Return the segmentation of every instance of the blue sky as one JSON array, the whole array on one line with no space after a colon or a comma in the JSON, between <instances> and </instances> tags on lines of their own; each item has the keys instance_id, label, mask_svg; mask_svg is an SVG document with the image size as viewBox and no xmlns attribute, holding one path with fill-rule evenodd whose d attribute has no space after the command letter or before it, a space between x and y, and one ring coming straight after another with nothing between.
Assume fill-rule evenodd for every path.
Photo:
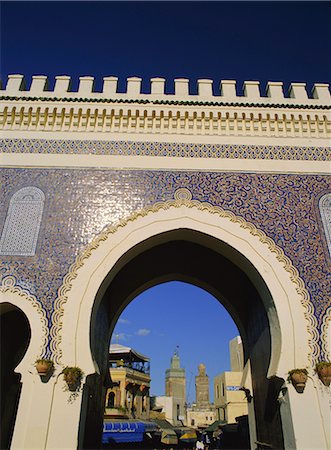
<instances>
[{"instance_id":1,"label":"blue sky","mask_svg":"<svg viewBox=\"0 0 331 450\"><path fill-rule=\"evenodd\" d=\"M33 75L48 75L51 89L57 75L71 75L73 90L77 89L79 76L94 75L96 90L100 90L103 76L115 75L119 77L119 91L124 92L127 77L138 76L143 77L143 90L148 93L150 77L160 76L167 79L166 92L173 92L173 78L189 77L191 93L196 93L196 80L200 78L214 79L214 89L217 94L221 79L235 79L240 92L243 80L259 80L264 91L267 81L283 81L286 90L291 82L306 82L310 90L314 82L329 82L331 71L331 35L330 30L331 2L289 2L211 1L130 2L46 1L0 2L1 28L0 55L2 83L6 82L8 74L20 73L25 75L28 87ZM152 359L152 394L164 393L164 373L178 344L182 365L186 369L190 402L194 399L194 377L199 363L204 362L211 380L214 375L229 368L228 341L237 334L235 326L219 303L205 292L181 283L172 283L154 288L133 301L124 312L116 330L120 336L119 343L132 346ZM166 322L171 315L171 328Z\"/></svg>"},{"instance_id":2,"label":"blue sky","mask_svg":"<svg viewBox=\"0 0 331 450\"><path fill-rule=\"evenodd\" d=\"M112 75L119 76L119 88L124 90L126 77L139 76L143 78L143 89L148 90L150 77L161 76L169 80L165 88L170 92L173 88L172 80L177 77L189 77L192 81L190 88L194 93L197 78L213 78L217 91L220 79L236 79L240 88L244 80L260 80L264 90L267 80L283 81L287 89L290 82L307 82L310 88L313 82L329 82L331 71L330 2L247 1L239 2L160 1L134 2L45 1L29 2L1 1L1 77L4 82L9 73L20 73L25 74L29 83L33 74L44 74L50 76L50 88L54 82L54 75L67 74L73 77L73 89L77 88L79 76L92 75L96 77L96 88L100 89L103 76Z\"/></svg>"},{"instance_id":3,"label":"blue sky","mask_svg":"<svg viewBox=\"0 0 331 450\"><path fill-rule=\"evenodd\" d=\"M195 401L195 377L198 373L198 365L204 362L210 379L211 397L213 397L212 386L214 376L230 368L228 346L229 340L238 335L238 331L233 321L225 309L215 298L205 291L192 285L181 282L168 282L150 289L135 298L123 312L113 333L113 342L132 347L151 358L151 393L155 395L165 395L165 370L170 367L170 359L178 345L181 365L186 370L187 396L189 401Z\"/></svg>"}]
</instances>

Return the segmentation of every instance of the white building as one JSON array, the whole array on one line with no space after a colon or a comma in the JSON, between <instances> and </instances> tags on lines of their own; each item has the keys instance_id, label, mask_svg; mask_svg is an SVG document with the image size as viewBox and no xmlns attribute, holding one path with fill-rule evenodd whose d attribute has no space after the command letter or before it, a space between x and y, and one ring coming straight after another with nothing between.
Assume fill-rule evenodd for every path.
<instances>
[{"instance_id":1,"label":"white building","mask_svg":"<svg viewBox=\"0 0 331 450\"><path fill-rule=\"evenodd\" d=\"M222 420L228 423L236 423L236 417L248 414L247 395L241 388L243 387L243 367L244 369L243 348L241 338L238 336L231 340L229 344L230 356L231 371L227 371L214 377L214 402L217 420Z\"/></svg>"}]
</instances>

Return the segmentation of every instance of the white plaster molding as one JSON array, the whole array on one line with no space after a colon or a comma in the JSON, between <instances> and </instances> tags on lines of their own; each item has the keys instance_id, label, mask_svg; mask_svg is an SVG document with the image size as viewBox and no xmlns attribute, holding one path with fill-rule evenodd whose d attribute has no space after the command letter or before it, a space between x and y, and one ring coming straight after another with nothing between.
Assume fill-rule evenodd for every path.
<instances>
[{"instance_id":1,"label":"white plaster molding","mask_svg":"<svg viewBox=\"0 0 331 450\"><path fill-rule=\"evenodd\" d=\"M216 159L208 158L203 159L199 158L156 157L140 156L96 155L67 155L45 154L0 154L1 162L1 167L13 167L42 168L46 167L63 168L105 168L110 169L165 170L184 171L182 170L197 171L222 172L269 173L313 174L331 175L331 163L327 161L302 161L251 159L230 159L220 158Z\"/></svg>"},{"instance_id":2,"label":"white plaster molding","mask_svg":"<svg viewBox=\"0 0 331 450\"><path fill-rule=\"evenodd\" d=\"M85 99L82 104L64 101L30 100L3 100L0 107L0 129L18 131L71 132L75 131L84 132L118 133L128 134L132 133L154 135L161 133L176 135L229 136L289 138L330 138L330 112L322 109L288 109L280 106L276 108L265 105L232 106L217 105L213 106L195 105L170 105L130 103L124 104L115 102L106 104L92 103Z\"/></svg>"}]
</instances>

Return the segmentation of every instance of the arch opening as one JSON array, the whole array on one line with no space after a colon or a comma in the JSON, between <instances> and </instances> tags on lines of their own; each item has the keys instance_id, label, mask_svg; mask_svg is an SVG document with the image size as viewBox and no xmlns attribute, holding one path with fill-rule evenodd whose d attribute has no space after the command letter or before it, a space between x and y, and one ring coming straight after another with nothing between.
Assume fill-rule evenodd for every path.
<instances>
[{"instance_id":1,"label":"arch opening","mask_svg":"<svg viewBox=\"0 0 331 450\"><path fill-rule=\"evenodd\" d=\"M22 360L27 351L31 337L31 331L28 319L24 313L17 307L8 302L0 303L0 317L1 361L0 365L1 393L1 449L9 449L13 434L20 395L22 386L21 381L21 374L15 373L15 369Z\"/></svg>"},{"instance_id":2,"label":"arch opening","mask_svg":"<svg viewBox=\"0 0 331 450\"><path fill-rule=\"evenodd\" d=\"M189 229L178 229L155 235L134 246L121 257L107 274L99 288L94 302L90 327L90 342L92 354L101 375L96 374L88 376L84 391L85 398L93 396L93 401L85 401L86 409L81 419L81 425L85 430L82 446L86 448L94 448L101 439L105 392L110 383L107 364L108 360L108 344L118 318L127 305L141 292L160 283L174 280L188 282L204 289L210 293L223 304L237 325L244 345L245 363L249 365L252 375L252 393L254 400L254 417L257 439L262 442L268 442L276 448L284 447L278 399L279 392L284 380L277 377L270 377L277 367L281 346L280 329L276 309L269 289L259 273L248 259L228 244L209 235Z\"/></svg>"}]
</instances>

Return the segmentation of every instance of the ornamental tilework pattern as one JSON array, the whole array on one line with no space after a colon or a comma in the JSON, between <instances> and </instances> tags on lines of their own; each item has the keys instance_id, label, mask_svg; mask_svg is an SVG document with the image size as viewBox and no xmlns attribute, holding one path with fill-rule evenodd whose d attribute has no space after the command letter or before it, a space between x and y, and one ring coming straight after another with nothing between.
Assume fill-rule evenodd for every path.
<instances>
[{"instance_id":1,"label":"ornamental tilework pattern","mask_svg":"<svg viewBox=\"0 0 331 450\"><path fill-rule=\"evenodd\" d=\"M18 286L30 292L42 305L50 322L57 293L70 266L83 248L106 227L128 217L138 210L149 207L158 202L173 200L175 191L181 188L189 188L193 200L210 203L243 218L260 229L276 243L292 261L310 294L319 331L322 325L325 314L330 305L331 280L330 273L331 263L319 208L319 199L324 195L331 192L331 177L316 175L291 175L242 173L196 172L144 170L66 169L36 169L9 168L0 170L3 189L3 201L0 207L0 233L3 229L11 198L19 190L28 186L33 186L41 190L45 196L43 216L35 256L3 256L0 268L2 277L15 276Z\"/></svg>"},{"instance_id":2,"label":"ornamental tilework pattern","mask_svg":"<svg viewBox=\"0 0 331 450\"><path fill-rule=\"evenodd\" d=\"M331 160L331 149L326 147L307 147L285 146L241 145L200 144L182 143L147 142L113 141L71 140L15 139L5 139L0 141L0 147L2 152L7 153L35 153L58 154L113 155L136 156L188 157L211 158L225 158L236 159L240 158L251 159L292 160L326 161Z\"/></svg>"}]
</instances>

